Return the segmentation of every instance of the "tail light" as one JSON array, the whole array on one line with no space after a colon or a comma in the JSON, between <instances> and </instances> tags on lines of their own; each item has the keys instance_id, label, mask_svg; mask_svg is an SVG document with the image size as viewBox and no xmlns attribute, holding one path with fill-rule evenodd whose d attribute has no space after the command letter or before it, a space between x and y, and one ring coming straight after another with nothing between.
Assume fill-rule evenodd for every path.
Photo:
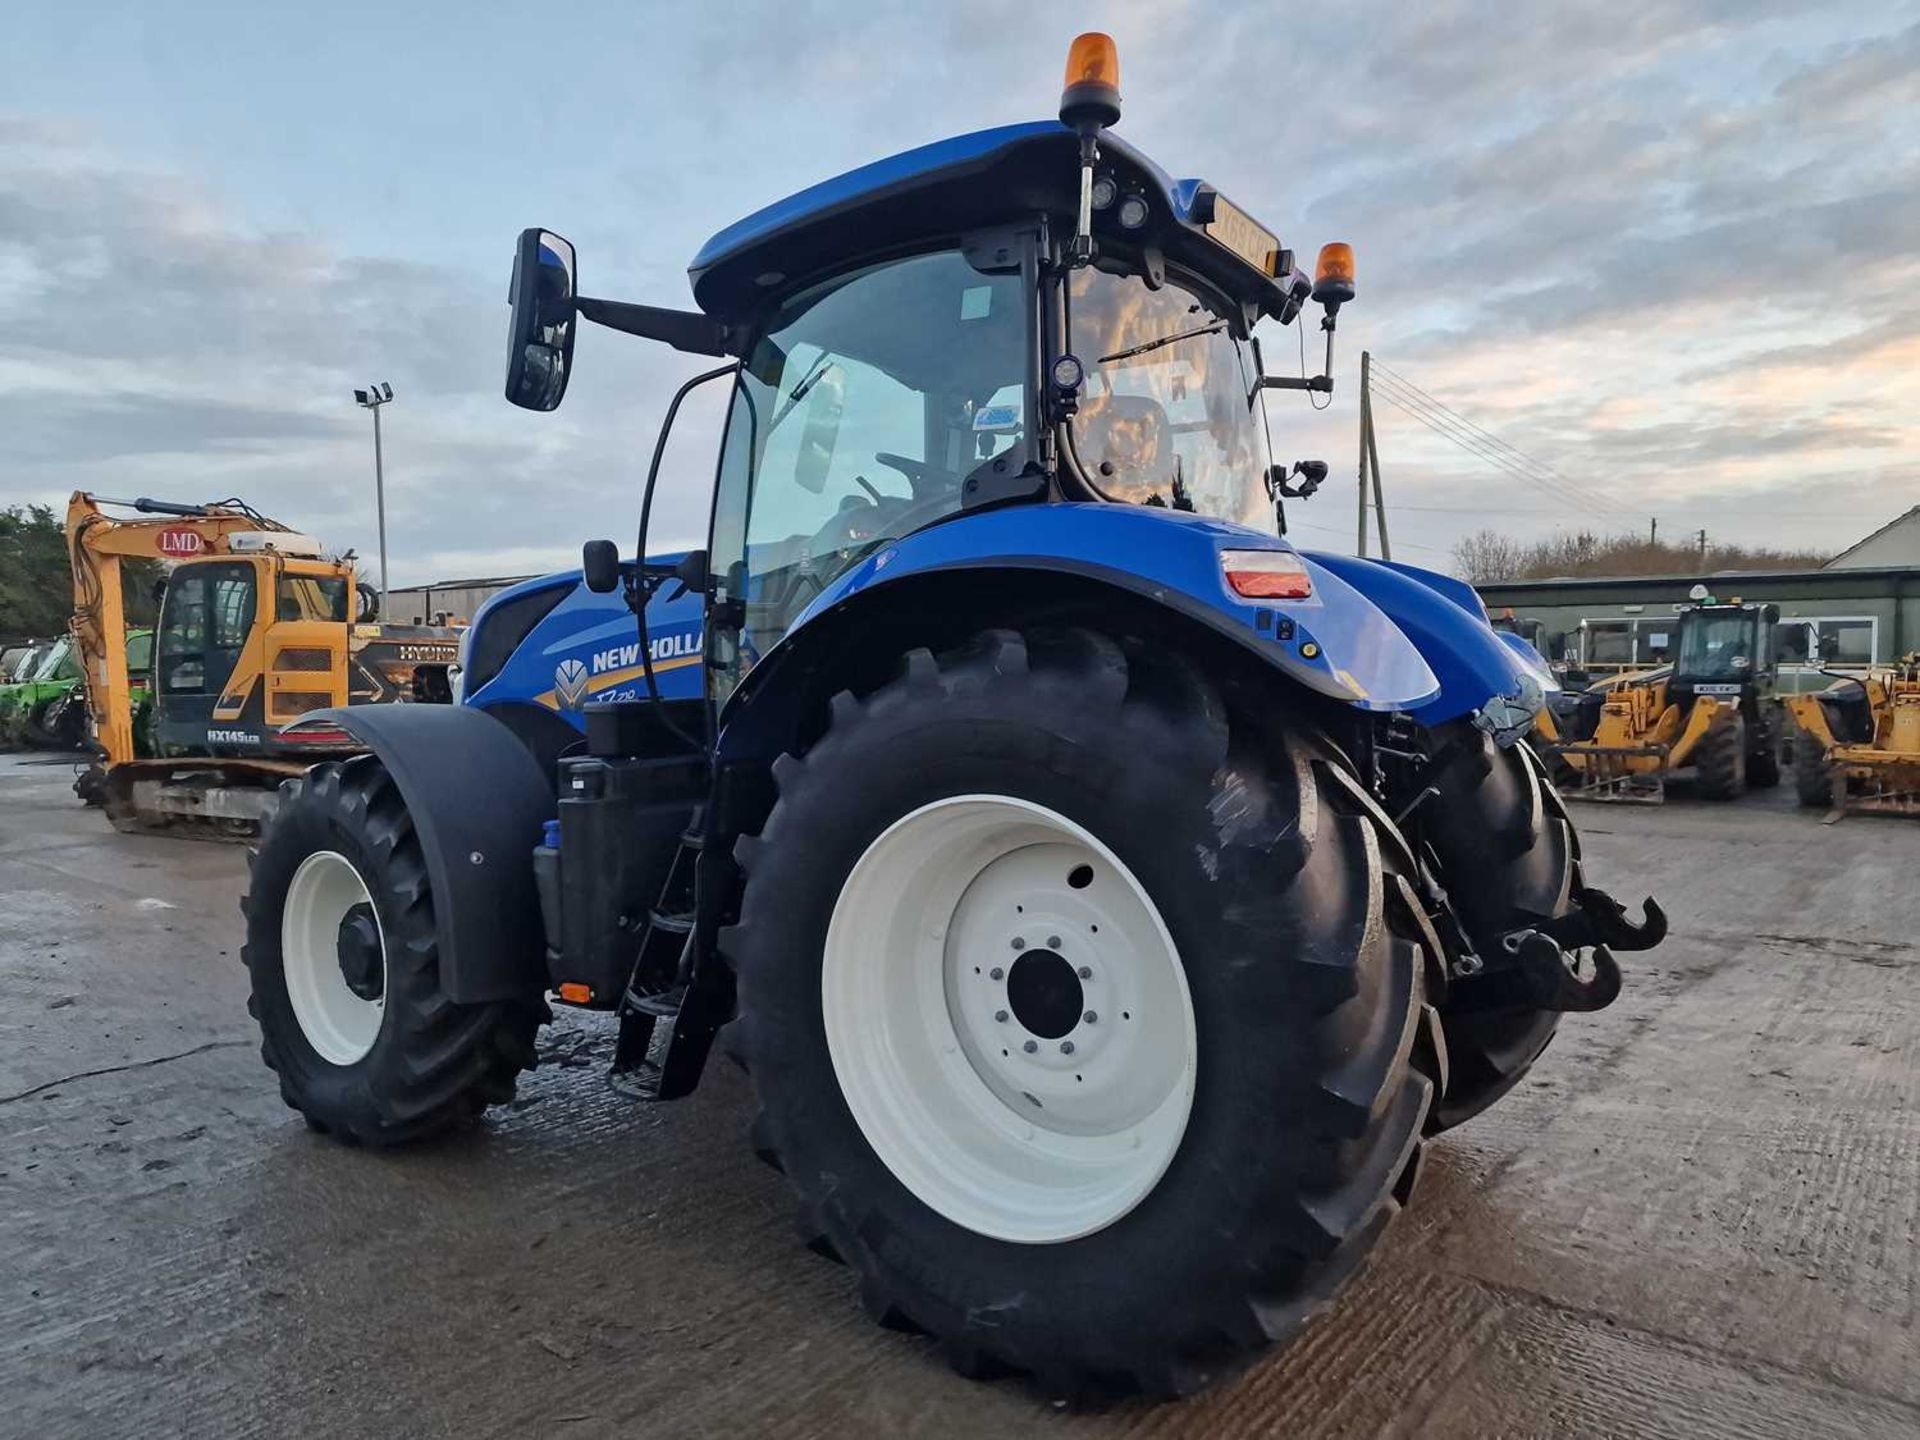
<instances>
[{"instance_id":1,"label":"tail light","mask_svg":"<svg viewBox=\"0 0 1920 1440\"><path fill-rule=\"evenodd\" d=\"M1226 550L1219 553L1224 582L1234 595L1247 599L1306 599L1312 596L1312 583L1303 561L1294 552L1278 550Z\"/></svg>"}]
</instances>

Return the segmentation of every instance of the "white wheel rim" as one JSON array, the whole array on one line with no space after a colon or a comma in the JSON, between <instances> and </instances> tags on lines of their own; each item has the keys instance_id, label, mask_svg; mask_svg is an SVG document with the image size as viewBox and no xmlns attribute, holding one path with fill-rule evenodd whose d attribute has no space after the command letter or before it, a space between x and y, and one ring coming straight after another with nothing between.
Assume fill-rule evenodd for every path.
<instances>
[{"instance_id":1,"label":"white wheel rim","mask_svg":"<svg viewBox=\"0 0 1920 1440\"><path fill-rule=\"evenodd\" d=\"M948 1219L982 1235L1023 1243L1057 1243L1098 1231L1131 1211L1158 1184L1182 1141L1191 1104L1198 1058L1193 1007L1177 949L1148 893L1111 851L1083 827L1045 807L1005 795L965 795L934 802L900 819L868 847L847 878L830 921L823 962L822 999L827 1044L841 1090L865 1138L893 1174L918 1198Z\"/></svg>"},{"instance_id":2,"label":"white wheel rim","mask_svg":"<svg viewBox=\"0 0 1920 1440\"><path fill-rule=\"evenodd\" d=\"M384 932L367 886L351 862L334 850L311 853L294 873L283 909L281 945L284 980L292 1009L306 1039L323 1060L342 1066L356 1063L372 1049L383 1019L387 972ZM340 963L338 947L339 925L353 907L364 903L371 909L380 934L381 966L380 999L364 999L350 988Z\"/></svg>"}]
</instances>

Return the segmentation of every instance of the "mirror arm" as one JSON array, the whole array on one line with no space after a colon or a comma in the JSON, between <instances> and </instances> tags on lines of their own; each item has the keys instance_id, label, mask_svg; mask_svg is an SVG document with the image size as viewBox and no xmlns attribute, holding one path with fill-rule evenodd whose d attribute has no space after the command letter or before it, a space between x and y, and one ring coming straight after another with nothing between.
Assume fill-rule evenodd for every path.
<instances>
[{"instance_id":1,"label":"mirror arm","mask_svg":"<svg viewBox=\"0 0 1920 1440\"><path fill-rule=\"evenodd\" d=\"M1256 389L1299 390L1330 394L1335 390L1332 376L1333 340L1336 323L1337 307L1330 307L1323 318L1321 328L1326 334L1326 352L1322 375L1310 377L1282 377L1262 375Z\"/></svg>"},{"instance_id":2,"label":"mirror arm","mask_svg":"<svg viewBox=\"0 0 1920 1440\"><path fill-rule=\"evenodd\" d=\"M587 320L631 335L662 341L679 350L718 357L735 353L730 346L731 337L727 327L699 312L685 312L658 307L583 297L576 299L578 313Z\"/></svg>"}]
</instances>

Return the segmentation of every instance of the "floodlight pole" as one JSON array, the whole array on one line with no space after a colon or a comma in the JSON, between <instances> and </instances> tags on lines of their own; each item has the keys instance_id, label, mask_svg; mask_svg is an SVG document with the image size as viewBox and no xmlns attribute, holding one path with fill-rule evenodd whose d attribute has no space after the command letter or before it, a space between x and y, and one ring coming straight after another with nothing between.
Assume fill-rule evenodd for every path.
<instances>
[{"instance_id":1,"label":"floodlight pole","mask_svg":"<svg viewBox=\"0 0 1920 1440\"><path fill-rule=\"evenodd\" d=\"M376 469L376 502L380 575L380 617L385 618L389 612L389 591L384 499L383 455L380 411L382 406L393 399L391 385L376 384L363 391L355 391L357 403L372 412Z\"/></svg>"}]
</instances>

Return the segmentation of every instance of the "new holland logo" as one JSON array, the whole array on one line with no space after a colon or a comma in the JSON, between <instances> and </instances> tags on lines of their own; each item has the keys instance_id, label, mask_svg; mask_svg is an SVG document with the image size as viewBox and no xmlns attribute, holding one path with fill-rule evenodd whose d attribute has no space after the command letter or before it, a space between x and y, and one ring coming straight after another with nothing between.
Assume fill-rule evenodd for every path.
<instances>
[{"instance_id":1,"label":"new holland logo","mask_svg":"<svg viewBox=\"0 0 1920 1440\"><path fill-rule=\"evenodd\" d=\"M555 690L562 707L576 710L586 698L589 686L589 676L587 668L578 658L568 658L561 662L555 672Z\"/></svg>"}]
</instances>

